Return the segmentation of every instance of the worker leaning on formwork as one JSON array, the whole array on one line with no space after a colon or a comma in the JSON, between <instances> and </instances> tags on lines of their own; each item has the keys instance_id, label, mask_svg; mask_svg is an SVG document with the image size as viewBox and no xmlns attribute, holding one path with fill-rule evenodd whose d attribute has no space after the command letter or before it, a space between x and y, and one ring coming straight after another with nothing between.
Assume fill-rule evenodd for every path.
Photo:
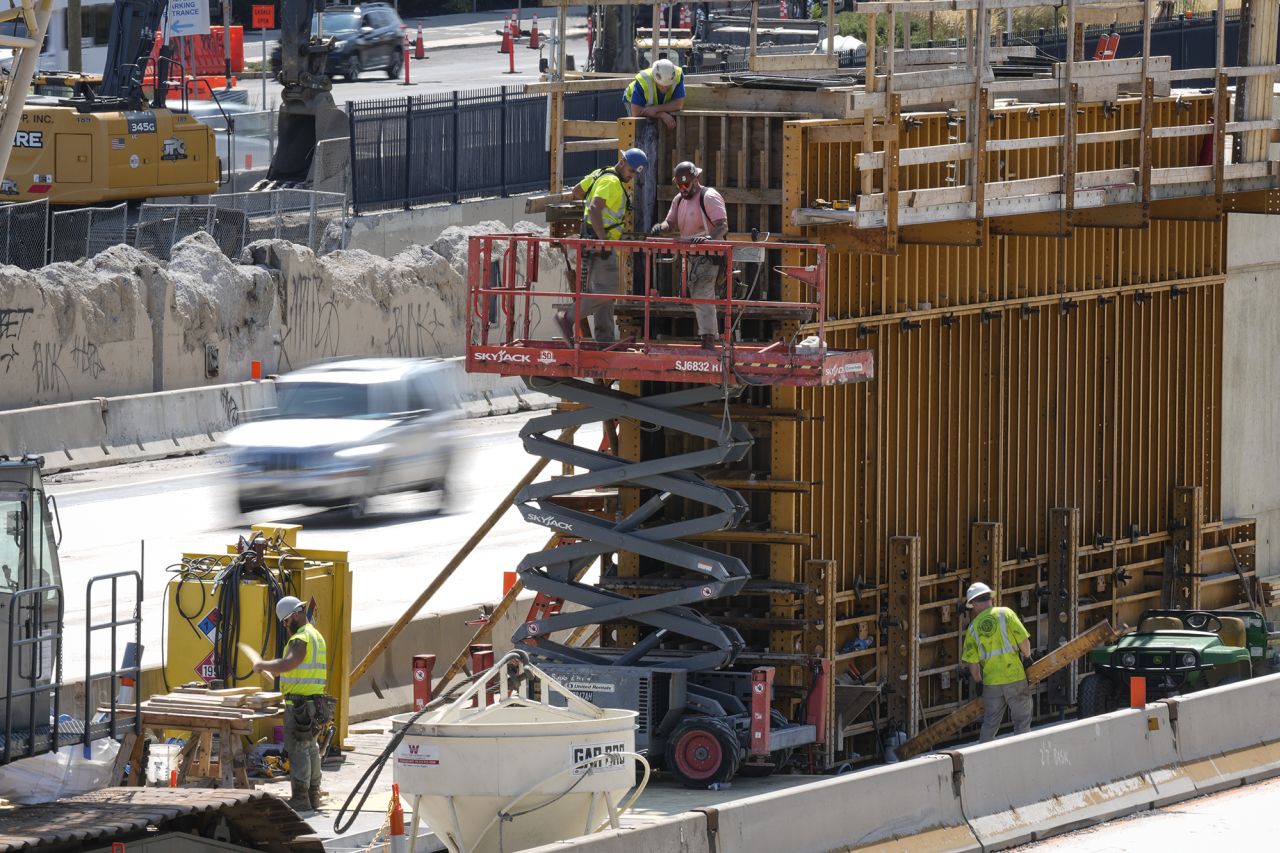
<instances>
[{"instance_id":1,"label":"worker leaning on formwork","mask_svg":"<svg viewBox=\"0 0 1280 853\"><path fill-rule=\"evenodd\" d=\"M715 189L703 186L699 180L703 170L691 161L684 161L674 167L673 178L678 192L665 219L652 227L651 234L664 237L675 231L679 238L697 244L709 240L723 240L728 233L727 212L723 197ZM709 255L685 255L689 296L700 301L716 299L716 287L725 269L724 257ZM715 305L710 303L694 304L698 333L703 349L714 349L718 334L718 324Z\"/></svg>"},{"instance_id":2,"label":"worker leaning on formwork","mask_svg":"<svg viewBox=\"0 0 1280 853\"><path fill-rule=\"evenodd\" d=\"M308 620L305 604L296 597L286 595L276 603L276 616L289 636L284 657L254 664L253 671L279 677L285 701L285 747L290 763L291 797L289 804L296 811L319 810L321 801L321 758L317 739L328 719L330 708L324 693L327 682L327 651L325 638Z\"/></svg>"},{"instance_id":3,"label":"worker leaning on formwork","mask_svg":"<svg viewBox=\"0 0 1280 853\"><path fill-rule=\"evenodd\" d=\"M631 207L631 198L625 186L648 166L648 157L641 149L632 148L619 153L619 160L615 165L597 170L586 176L572 191L573 198L584 200L583 237L589 239L620 240L624 220ZM610 249L584 251L584 258L587 269L584 293L617 295L618 291L618 254ZM615 300L611 298L584 299L580 300L581 319L591 314L594 322L593 339L602 343L617 342L618 334L613 314ZM575 332L572 309L556 311L555 319L567 341L573 342Z\"/></svg>"},{"instance_id":4,"label":"worker leaning on formwork","mask_svg":"<svg viewBox=\"0 0 1280 853\"><path fill-rule=\"evenodd\" d=\"M659 59L648 69L641 70L624 91L624 100L632 117L644 117L661 121L669 128L675 128L674 112L682 111L686 94L683 80L684 74L681 68L668 59Z\"/></svg>"},{"instance_id":5,"label":"worker leaning on formwork","mask_svg":"<svg viewBox=\"0 0 1280 853\"><path fill-rule=\"evenodd\" d=\"M992 589L984 583L976 582L967 589L965 603L974 613L965 633L961 659L968 664L977 695L984 702L980 741L986 742L994 739L1008 707L1016 735L1029 731L1032 717L1032 698L1026 671L1031 664L1031 650L1028 632L1015 612L1009 608L994 606Z\"/></svg>"}]
</instances>

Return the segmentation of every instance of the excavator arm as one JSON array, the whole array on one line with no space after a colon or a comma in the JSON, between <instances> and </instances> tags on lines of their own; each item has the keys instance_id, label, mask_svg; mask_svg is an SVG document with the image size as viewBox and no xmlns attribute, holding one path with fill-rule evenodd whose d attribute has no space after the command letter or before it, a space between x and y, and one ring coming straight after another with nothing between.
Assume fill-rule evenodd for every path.
<instances>
[{"instance_id":1,"label":"excavator arm","mask_svg":"<svg viewBox=\"0 0 1280 853\"><path fill-rule=\"evenodd\" d=\"M266 179L254 189L268 189L283 186L308 185L315 150L320 141L345 135L346 116L337 108L330 92L332 84L325 70L332 40L312 32L318 6L317 0L282 0L280 10L281 40L281 67L278 78L283 87L278 126L278 142Z\"/></svg>"}]
</instances>

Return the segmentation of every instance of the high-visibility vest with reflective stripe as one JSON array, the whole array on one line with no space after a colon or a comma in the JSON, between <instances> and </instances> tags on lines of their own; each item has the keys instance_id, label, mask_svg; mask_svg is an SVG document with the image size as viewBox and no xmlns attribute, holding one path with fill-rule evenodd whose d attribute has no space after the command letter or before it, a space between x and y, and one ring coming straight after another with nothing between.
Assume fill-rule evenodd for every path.
<instances>
[{"instance_id":1,"label":"high-visibility vest with reflective stripe","mask_svg":"<svg viewBox=\"0 0 1280 853\"><path fill-rule=\"evenodd\" d=\"M628 86L624 92L624 101L629 104L632 102L636 85L639 84L643 93L646 106L652 106L669 102L679 86L683 78L683 68L677 65L675 80L665 93L659 91L653 78L651 69L646 69L639 72Z\"/></svg>"},{"instance_id":2,"label":"high-visibility vest with reflective stripe","mask_svg":"<svg viewBox=\"0 0 1280 853\"><path fill-rule=\"evenodd\" d=\"M1016 644L1011 640L1008 621L1012 611L1004 607L995 607L979 615L968 625L967 632L974 643L983 672L983 682L992 685L1011 683L1022 680L1025 674ZM985 619L995 620L997 628L985 641L979 632L978 625Z\"/></svg>"},{"instance_id":3,"label":"high-visibility vest with reflective stripe","mask_svg":"<svg viewBox=\"0 0 1280 853\"><path fill-rule=\"evenodd\" d=\"M313 625L306 624L291 636L289 642L300 641L306 643L307 650L303 661L296 669L280 674L281 692L286 694L301 695L319 695L324 693L327 682L327 651L325 639Z\"/></svg>"},{"instance_id":4,"label":"high-visibility vest with reflective stripe","mask_svg":"<svg viewBox=\"0 0 1280 853\"><path fill-rule=\"evenodd\" d=\"M584 203L584 212L589 210L595 198L602 198L605 202L602 214L602 219L608 239L618 239L621 235L621 228L630 205L630 199L614 167L607 167L595 171L583 179L579 185L585 190ZM594 238L595 234L589 229L589 214L584 217L584 234Z\"/></svg>"}]
</instances>

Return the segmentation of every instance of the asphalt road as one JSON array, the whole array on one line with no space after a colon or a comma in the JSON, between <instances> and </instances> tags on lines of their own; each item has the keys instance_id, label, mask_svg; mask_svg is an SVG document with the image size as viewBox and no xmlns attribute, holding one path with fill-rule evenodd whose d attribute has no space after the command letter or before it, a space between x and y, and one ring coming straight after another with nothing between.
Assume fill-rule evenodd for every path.
<instances>
[{"instance_id":1,"label":"asphalt road","mask_svg":"<svg viewBox=\"0 0 1280 853\"><path fill-rule=\"evenodd\" d=\"M299 547L349 551L353 574L353 628L392 622L434 577L536 459L525 454L517 433L530 414L465 421L465 447L459 457L450 508L442 513L435 495L392 495L373 502L372 517L354 523L343 511L317 511L294 506L243 518L232 507L227 459L216 454L68 473L53 477L48 490L56 496L64 535L60 552L67 607L64 678L78 678L84 665L85 591L92 576L140 567L141 543L145 543L144 664L159 663L164 591L171 576L166 570L185 553L221 553L255 522L270 520L303 524ZM503 572L512 570L524 555L545 543L547 531L525 522L512 508L426 608L429 612L500 599ZM108 619L107 603L95 594L94 623ZM94 666L106 664L108 655L95 640ZM597 441L584 431L583 442Z\"/></svg>"}]
</instances>

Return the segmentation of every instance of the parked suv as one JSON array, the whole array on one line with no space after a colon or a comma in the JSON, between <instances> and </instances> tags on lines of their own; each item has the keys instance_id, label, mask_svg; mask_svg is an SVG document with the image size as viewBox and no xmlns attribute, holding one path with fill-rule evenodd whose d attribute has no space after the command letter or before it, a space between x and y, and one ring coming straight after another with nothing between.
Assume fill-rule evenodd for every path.
<instances>
[{"instance_id":1,"label":"parked suv","mask_svg":"<svg viewBox=\"0 0 1280 853\"><path fill-rule=\"evenodd\" d=\"M404 43L404 25L394 8L386 3L367 3L358 5L332 5L313 16L312 35L335 39L333 47L328 55L326 73L332 77L340 76L349 81L356 81L362 72L369 70L384 70L389 78L396 79L402 71ZM271 54L271 67L277 74L281 67L281 51L278 45Z\"/></svg>"},{"instance_id":2,"label":"parked suv","mask_svg":"<svg viewBox=\"0 0 1280 853\"><path fill-rule=\"evenodd\" d=\"M356 518L366 514L370 497L403 491L439 491L444 498L456 441L452 426L461 413L461 380L457 362L425 359L361 359L314 366L285 375L276 381L277 407L262 418L236 427L224 437L235 463L234 482L239 510L244 513L287 504L332 507L348 506Z\"/></svg>"}]
</instances>

